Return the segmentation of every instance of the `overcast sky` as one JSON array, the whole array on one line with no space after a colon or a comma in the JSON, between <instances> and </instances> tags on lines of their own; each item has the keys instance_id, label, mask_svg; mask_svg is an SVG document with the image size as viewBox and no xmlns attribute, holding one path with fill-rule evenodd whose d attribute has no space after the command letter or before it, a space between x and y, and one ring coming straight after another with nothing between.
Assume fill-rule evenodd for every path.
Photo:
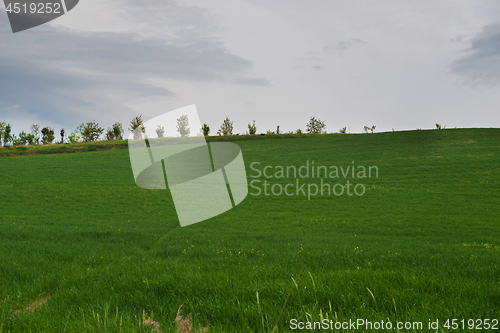
<instances>
[{"instance_id":1,"label":"overcast sky","mask_svg":"<svg viewBox=\"0 0 500 333\"><path fill-rule=\"evenodd\" d=\"M500 2L495 0L388 1L276 0L199 0L183 1L161 0L136 1L128 0L82 0L73 10L50 23L12 35L3 3L0 8L0 119L12 123L14 133L29 129L30 124L54 127L58 133L63 126L68 133L84 122L95 120L104 128L118 121L128 127L130 118L141 113L146 120L179 107L196 104L201 120L211 126L213 135L227 115L234 121L235 132L245 133L248 123L255 119L258 133L276 129L277 124L282 131L304 129L309 118L315 115L326 122L328 132L336 132L345 125L351 132L361 132L364 125L377 125L376 131L404 130L434 128L436 123L452 127L500 127Z\"/></svg>"}]
</instances>

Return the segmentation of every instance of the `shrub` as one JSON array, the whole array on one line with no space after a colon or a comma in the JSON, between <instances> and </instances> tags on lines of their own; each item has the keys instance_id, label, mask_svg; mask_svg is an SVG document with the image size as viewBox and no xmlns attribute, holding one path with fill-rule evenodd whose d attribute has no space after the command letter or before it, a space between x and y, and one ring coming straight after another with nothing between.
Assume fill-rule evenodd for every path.
<instances>
[{"instance_id":1,"label":"shrub","mask_svg":"<svg viewBox=\"0 0 500 333\"><path fill-rule=\"evenodd\" d=\"M225 117L227 118L223 121L223 123L217 133L218 136L222 135L224 136L233 135L233 122L230 121L229 117Z\"/></svg>"},{"instance_id":2,"label":"shrub","mask_svg":"<svg viewBox=\"0 0 500 333\"><path fill-rule=\"evenodd\" d=\"M441 129L445 129L446 127L447 126L443 126L437 123L436 124L436 129L441 130Z\"/></svg>"},{"instance_id":3,"label":"shrub","mask_svg":"<svg viewBox=\"0 0 500 333\"><path fill-rule=\"evenodd\" d=\"M104 130L104 129L99 126L94 119L94 121L86 123L82 123L82 124L78 126L77 130L81 136L84 142L91 142L98 141L99 137L103 134Z\"/></svg>"},{"instance_id":4,"label":"shrub","mask_svg":"<svg viewBox=\"0 0 500 333\"><path fill-rule=\"evenodd\" d=\"M367 126L364 126L363 129L364 132L367 133L369 133L367 132L371 129Z\"/></svg>"},{"instance_id":5,"label":"shrub","mask_svg":"<svg viewBox=\"0 0 500 333\"><path fill-rule=\"evenodd\" d=\"M343 134L347 134L346 133L347 128L345 126L343 129L342 127L339 131L339 133Z\"/></svg>"},{"instance_id":6,"label":"shrub","mask_svg":"<svg viewBox=\"0 0 500 333\"><path fill-rule=\"evenodd\" d=\"M306 126L306 131L309 133L326 133L326 131L324 130L326 127L325 123L319 119L314 118L316 117L311 117L309 121Z\"/></svg>"},{"instance_id":7,"label":"shrub","mask_svg":"<svg viewBox=\"0 0 500 333\"><path fill-rule=\"evenodd\" d=\"M204 124L202 128L202 132L204 136L208 136L210 132L210 127L206 124Z\"/></svg>"},{"instance_id":8,"label":"shrub","mask_svg":"<svg viewBox=\"0 0 500 333\"><path fill-rule=\"evenodd\" d=\"M177 130L182 138L190 135L190 131L188 117L187 115L183 115L177 119Z\"/></svg>"},{"instance_id":9,"label":"shrub","mask_svg":"<svg viewBox=\"0 0 500 333\"><path fill-rule=\"evenodd\" d=\"M373 133L376 127L375 125L372 125L371 129L370 127L371 133Z\"/></svg>"},{"instance_id":10,"label":"shrub","mask_svg":"<svg viewBox=\"0 0 500 333\"><path fill-rule=\"evenodd\" d=\"M248 124L249 133L250 135L254 135L256 133L256 129L255 120L253 120L253 124L251 125L252 124Z\"/></svg>"},{"instance_id":11,"label":"shrub","mask_svg":"<svg viewBox=\"0 0 500 333\"><path fill-rule=\"evenodd\" d=\"M297 129L296 132L296 134L302 134L302 130L301 129Z\"/></svg>"},{"instance_id":12,"label":"shrub","mask_svg":"<svg viewBox=\"0 0 500 333\"><path fill-rule=\"evenodd\" d=\"M49 127L44 127L41 132L42 134L42 142L43 144L47 144L52 143L55 138L54 133L54 129L53 129Z\"/></svg>"},{"instance_id":13,"label":"shrub","mask_svg":"<svg viewBox=\"0 0 500 333\"><path fill-rule=\"evenodd\" d=\"M139 116L137 116L131 119L130 123L130 127L129 130L133 133L134 133L134 140L142 138L142 133L146 132L145 131L144 123L143 122L142 118L142 114ZM141 130L136 132L133 132L140 127Z\"/></svg>"}]
</instances>

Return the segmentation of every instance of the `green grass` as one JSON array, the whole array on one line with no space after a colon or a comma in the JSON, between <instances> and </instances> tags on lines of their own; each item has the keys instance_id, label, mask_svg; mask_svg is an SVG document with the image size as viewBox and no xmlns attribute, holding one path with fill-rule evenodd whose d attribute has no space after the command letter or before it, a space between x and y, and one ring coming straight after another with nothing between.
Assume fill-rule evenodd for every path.
<instances>
[{"instance_id":1,"label":"green grass","mask_svg":"<svg viewBox=\"0 0 500 333\"><path fill-rule=\"evenodd\" d=\"M309 200L304 196L248 196L240 205L222 215L181 229L169 191L140 189L134 182L127 149L92 151L79 154L49 154L0 157L0 332L151 332L153 327L143 325L143 312L161 324L163 332L175 332L174 319L181 304L185 314L192 313L195 327L210 325L210 332L270 332L292 287L291 294L278 326L278 332L290 332L290 320L309 321L324 318L341 321L364 319L374 321L422 321L426 332L428 320L440 319L441 331L449 331L441 325L448 319L500 319L500 129L458 129L454 130L394 132L375 134L285 137L281 140L246 140L242 135L237 142L243 152L248 176L253 174L249 163L260 162L262 166L302 166L308 160L325 166L374 165L379 168L379 178L349 180L367 185L364 196L316 196ZM48 302L34 311L14 312L48 295ZM284 185L295 180L274 178L267 181ZM330 179L330 184L345 183L345 179ZM300 182L317 183L317 178Z\"/></svg>"}]
</instances>

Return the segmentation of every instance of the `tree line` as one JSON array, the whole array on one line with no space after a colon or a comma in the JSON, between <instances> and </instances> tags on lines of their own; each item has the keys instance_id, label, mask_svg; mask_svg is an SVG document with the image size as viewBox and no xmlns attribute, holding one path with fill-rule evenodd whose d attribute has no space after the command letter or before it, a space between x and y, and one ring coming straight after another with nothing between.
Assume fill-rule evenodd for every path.
<instances>
[{"instance_id":1,"label":"tree line","mask_svg":"<svg viewBox=\"0 0 500 333\"><path fill-rule=\"evenodd\" d=\"M75 130L68 134L66 133L65 129L61 129L57 139L54 129L48 126L42 128L37 124L31 125L29 133L22 131L17 135L13 133L11 125L5 122L0 122L0 144L5 146L10 145L16 146L25 145L34 145L58 143L61 144L65 143L92 142L102 140L112 141L113 140L124 140L124 136L125 132L121 123L117 122L106 129L102 128L94 119L93 121L80 124ZM140 139L145 131L144 122L141 115L131 118L129 130L134 134L134 139ZM326 133L326 127L325 122L316 117L311 117L306 125L306 132L311 133ZM177 119L177 131L181 137L190 136L191 132L189 125L189 119L185 114ZM234 126L232 121L226 116L216 135L223 136L233 135ZM203 124L197 135L202 135L206 136L210 135L210 128L207 124ZM252 124L248 123L248 130L245 134L252 135L256 134L257 128L254 119ZM165 131L164 127L159 125L155 130L158 138L164 137ZM267 130L266 134L283 134L277 125L276 131ZM368 132L369 129L373 133L375 126L369 127L365 126L363 131ZM303 132L300 128L295 131L287 132L289 134L293 133L300 134ZM340 129L339 133L346 133L346 127ZM139 128L139 131L134 131Z\"/></svg>"}]
</instances>

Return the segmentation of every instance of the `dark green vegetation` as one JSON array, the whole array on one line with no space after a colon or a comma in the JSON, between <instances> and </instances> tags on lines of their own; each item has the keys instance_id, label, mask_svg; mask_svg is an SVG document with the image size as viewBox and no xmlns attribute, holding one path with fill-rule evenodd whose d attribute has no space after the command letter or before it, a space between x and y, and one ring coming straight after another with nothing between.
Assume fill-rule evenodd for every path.
<instances>
[{"instance_id":1,"label":"dark green vegetation","mask_svg":"<svg viewBox=\"0 0 500 333\"><path fill-rule=\"evenodd\" d=\"M0 332L151 332L153 327L143 325L143 313L160 323L163 332L175 332L175 318L180 304L185 314L192 312L195 326L210 325L210 332L270 332L293 285L292 293L279 324L279 332L289 331L289 321L293 318L303 321L324 318L342 321L360 318L376 321L422 321L425 329L428 320L500 318L500 129L461 129L455 130L396 132L374 134L306 136L279 140L237 140L243 152L248 175L256 174L248 168L252 162L275 166L304 165L307 160L326 166L375 165L379 167L379 178L349 180L367 185L364 196L316 196L309 200L303 196L249 196L236 208L204 222L180 228L169 192L141 189L134 184L127 149L95 151L78 154L53 154L0 157ZM17 311L46 298L51 298L33 312ZM288 184L295 179L268 179L272 183ZM347 181L342 178L326 180L333 184ZM319 183L318 179L303 179L304 183Z\"/></svg>"}]
</instances>

